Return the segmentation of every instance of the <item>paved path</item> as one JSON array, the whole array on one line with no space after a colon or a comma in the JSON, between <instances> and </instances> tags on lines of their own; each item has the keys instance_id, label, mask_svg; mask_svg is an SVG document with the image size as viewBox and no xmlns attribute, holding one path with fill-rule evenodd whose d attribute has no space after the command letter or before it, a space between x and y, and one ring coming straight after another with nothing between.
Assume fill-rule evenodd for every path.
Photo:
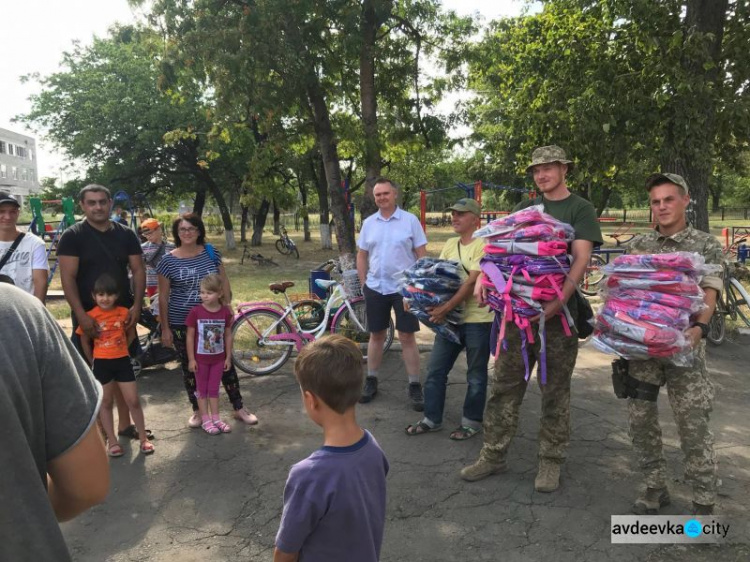
<instances>
[{"instance_id":1,"label":"paved path","mask_svg":"<svg viewBox=\"0 0 750 562\"><path fill-rule=\"evenodd\" d=\"M626 430L626 407L611 392L608 357L584 347L573 381L572 441L559 492L550 495L534 492L539 405L539 390L532 384L525 400L519 433L510 451L510 472L475 483L460 481L458 470L475 459L481 446L481 436L465 442L450 442L447 430L417 437L405 436L403 428L420 417L406 406L405 381L398 352L387 353L378 398L371 404L359 407L360 423L374 433L390 459L387 522L382 561L543 561L750 560L748 540L750 496L750 348L750 337L742 336L740 341L709 350L709 364L717 389L714 424L721 476L720 511L731 528L733 544L726 546L610 545L610 514L627 514L638 483ZM62 527L76 561L204 561L270 560L280 514L283 486L290 466L320 445L320 431L304 415L290 363L281 372L267 377L242 379L243 393L262 423L252 429L235 422L233 434L213 437L185 427L189 411L177 370L148 371L138 384L145 400L148 424L157 436L155 455L146 459L128 446L124 457L112 460L112 491L107 502ZM660 400L669 468L677 475L671 485L673 503L664 513L687 513L690 503L689 489L681 480L681 454L667 400ZM463 367L452 378L448 397L446 429L458 425L465 384Z\"/></svg>"}]
</instances>

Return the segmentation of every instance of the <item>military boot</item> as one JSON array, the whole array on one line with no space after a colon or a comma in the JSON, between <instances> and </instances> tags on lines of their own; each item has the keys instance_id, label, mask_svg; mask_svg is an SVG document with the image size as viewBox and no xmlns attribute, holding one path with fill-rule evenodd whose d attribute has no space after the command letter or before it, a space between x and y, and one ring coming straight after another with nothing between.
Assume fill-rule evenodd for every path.
<instances>
[{"instance_id":1,"label":"military boot","mask_svg":"<svg viewBox=\"0 0 750 562\"><path fill-rule=\"evenodd\" d=\"M647 488L635 501L631 509L632 512L638 515L657 515L660 508L669 504L671 500L667 488Z\"/></svg>"},{"instance_id":2,"label":"military boot","mask_svg":"<svg viewBox=\"0 0 750 562\"><path fill-rule=\"evenodd\" d=\"M478 481L494 474L498 474L507 471L507 463L504 459L497 462L492 462L481 456L475 463L462 469L460 475L463 480L471 482Z\"/></svg>"},{"instance_id":3,"label":"military boot","mask_svg":"<svg viewBox=\"0 0 750 562\"><path fill-rule=\"evenodd\" d=\"M692 514L700 516L703 515L714 515L714 504L707 505L701 504L694 502L692 504Z\"/></svg>"},{"instance_id":4,"label":"military boot","mask_svg":"<svg viewBox=\"0 0 750 562\"><path fill-rule=\"evenodd\" d=\"M538 473L535 480L535 488L537 492L550 493L558 489L559 485L561 466L560 464L549 460L542 459L540 461Z\"/></svg>"}]
</instances>

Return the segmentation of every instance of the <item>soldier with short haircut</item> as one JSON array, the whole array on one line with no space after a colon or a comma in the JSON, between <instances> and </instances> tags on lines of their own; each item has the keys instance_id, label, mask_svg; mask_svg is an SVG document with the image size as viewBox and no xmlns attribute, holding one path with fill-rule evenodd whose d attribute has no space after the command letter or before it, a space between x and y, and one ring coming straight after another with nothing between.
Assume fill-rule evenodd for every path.
<instances>
[{"instance_id":1,"label":"soldier with short haircut","mask_svg":"<svg viewBox=\"0 0 750 562\"><path fill-rule=\"evenodd\" d=\"M663 453L656 398L659 386L666 386L669 400L675 419L685 460L685 477L693 485L693 513L699 515L712 514L716 497L717 465L713 445L714 439L709 427L709 415L712 409L714 390L706 368L704 340L708 332L708 325L723 285L721 275L711 275L703 278L700 284L705 293L704 301L708 308L698 314L694 324L684 332L695 348L695 359L691 367L678 367L653 360L628 360L628 376L654 387L654 399L628 398L629 431L646 486L645 490L636 500L632 509L635 514L657 514L659 509L670 502L667 486L666 462ZM686 222L686 211L690 201L688 185L680 175L669 173L657 173L648 177L645 183L656 227L653 231L638 236L631 241L628 247L629 253L648 254L679 252L694 252L703 255L707 264L723 264L721 245L714 236L695 229Z\"/></svg>"},{"instance_id":2,"label":"soldier with short haircut","mask_svg":"<svg viewBox=\"0 0 750 562\"><path fill-rule=\"evenodd\" d=\"M546 325L546 361L549 368L546 385L540 385L542 406L539 436L539 466L534 488L539 492L552 492L558 489L561 469L570 439L570 384L578 353L578 339L576 333L566 334L559 314L566 303L574 319L578 313L573 296L588 266L593 246L603 242L600 228L593 204L568 190L565 175L574 167L562 148L553 145L538 148L532 152L532 163L527 168L543 197L525 201L516 206L515 211L537 204L543 204L545 213L572 226L575 232L575 238L567 250L572 256L570 272L562 288L563 298L543 303ZM505 340L508 349L498 355L495 365L495 373L484 415L484 443L478 460L461 471L461 477L467 481L476 481L506 470L507 451L518 427L520 408L528 385L523 355L521 333L517 326L508 323ZM538 323L533 322L534 342L528 344L529 363L532 370L541 353ZM483 300L485 294L475 289L476 298Z\"/></svg>"}]
</instances>

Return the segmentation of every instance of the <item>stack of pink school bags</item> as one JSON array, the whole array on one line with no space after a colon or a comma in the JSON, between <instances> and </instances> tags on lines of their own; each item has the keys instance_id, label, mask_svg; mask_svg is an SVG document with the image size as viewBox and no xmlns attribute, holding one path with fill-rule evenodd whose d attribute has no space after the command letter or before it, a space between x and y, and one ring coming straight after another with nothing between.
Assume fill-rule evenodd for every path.
<instances>
[{"instance_id":1,"label":"stack of pink school bags","mask_svg":"<svg viewBox=\"0 0 750 562\"><path fill-rule=\"evenodd\" d=\"M618 355L626 359L661 359L678 366L690 366L693 360L693 348L683 332L691 325L691 318L705 308L703 291L699 285L700 278L713 270L698 253L677 252L661 254L631 255L620 256L603 268L607 276L603 290L604 304L598 313L592 344L603 352Z\"/></svg>"},{"instance_id":2,"label":"stack of pink school bags","mask_svg":"<svg viewBox=\"0 0 750 562\"><path fill-rule=\"evenodd\" d=\"M531 319L540 315L538 335L540 340L539 375L542 384L546 384L545 318L542 312L542 304L562 296L562 287L570 268L570 261L567 254L568 243L573 240L575 234L572 227L544 213L542 205L536 205L493 221L483 228L475 232L474 237L483 237L487 242L484 249L485 254L480 263L483 275L482 282L487 289L487 303L497 313L492 337L496 339L496 355L507 350L506 328L509 323L515 324L520 330L522 343L522 353L526 368L526 380L530 378L530 365L527 346L535 342ZM565 306L561 314L564 329L569 336L573 322L568 310Z\"/></svg>"}]
</instances>

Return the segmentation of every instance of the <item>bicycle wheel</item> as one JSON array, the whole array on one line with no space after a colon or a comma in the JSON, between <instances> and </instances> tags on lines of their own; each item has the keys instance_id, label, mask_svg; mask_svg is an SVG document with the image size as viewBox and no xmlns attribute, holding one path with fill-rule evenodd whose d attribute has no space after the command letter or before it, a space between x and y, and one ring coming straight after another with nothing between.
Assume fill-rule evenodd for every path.
<instances>
[{"instance_id":1,"label":"bicycle wheel","mask_svg":"<svg viewBox=\"0 0 750 562\"><path fill-rule=\"evenodd\" d=\"M731 278L726 288L726 293L727 305L731 313L733 319L738 317L744 322L747 327L750 327L750 297L745 289L737 279Z\"/></svg>"},{"instance_id":2,"label":"bicycle wheel","mask_svg":"<svg viewBox=\"0 0 750 562\"><path fill-rule=\"evenodd\" d=\"M300 327L304 330L312 330L319 327L325 315L325 308L324 304L316 300L309 299L303 300L293 304L292 308L296 317L300 324Z\"/></svg>"},{"instance_id":3,"label":"bicycle wheel","mask_svg":"<svg viewBox=\"0 0 750 562\"><path fill-rule=\"evenodd\" d=\"M708 323L709 328L707 336L707 341L711 344L717 346L722 344L725 338L726 330L726 325L725 316L721 303L717 303L717 307Z\"/></svg>"},{"instance_id":4,"label":"bicycle wheel","mask_svg":"<svg viewBox=\"0 0 750 562\"><path fill-rule=\"evenodd\" d=\"M369 333L367 330L367 320L366 309L364 299L350 303L357 321L352 318L349 308L345 308L335 321L331 328L331 332L341 334L357 343L362 351L364 359L367 360L367 345L369 341ZM393 342L395 332L394 327L393 320L390 319L386 334L383 350L385 352L389 349ZM360 329L360 325L366 329Z\"/></svg>"},{"instance_id":5,"label":"bicycle wheel","mask_svg":"<svg viewBox=\"0 0 750 562\"><path fill-rule=\"evenodd\" d=\"M275 246L278 252L282 254L283 255L289 255L291 251L290 250L286 245L283 239L280 239L275 242Z\"/></svg>"},{"instance_id":6,"label":"bicycle wheel","mask_svg":"<svg viewBox=\"0 0 750 562\"><path fill-rule=\"evenodd\" d=\"M292 241L291 244L291 248L290 253L294 255L298 260L300 256L298 249L294 243Z\"/></svg>"},{"instance_id":7,"label":"bicycle wheel","mask_svg":"<svg viewBox=\"0 0 750 562\"><path fill-rule=\"evenodd\" d=\"M586 269L584 276L580 284L580 288L583 293L588 296L595 296L598 292L599 286L604 278L604 274L601 268L606 264L605 259L601 256L593 253L590 258L589 264Z\"/></svg>"},{"instance_id":8,"label":"bicycle wheel","mask_svg":"<svg viewBox=\"0 0 750 562\"><path fill-rule=\"evenodd\" d=\"M264 342L264 335L292 333L292 329L286 320L278 322L281 317L280 313L270 310L251 310L243 315L233 326L233 343L232 358L236 367L247 373L255 375L266 375L274 372L283 366L290 357L295 345L291 342L273 342L277 345L269 345ZM275 328L271 330L275 323Z\"/></svg>"}]
</instances>

